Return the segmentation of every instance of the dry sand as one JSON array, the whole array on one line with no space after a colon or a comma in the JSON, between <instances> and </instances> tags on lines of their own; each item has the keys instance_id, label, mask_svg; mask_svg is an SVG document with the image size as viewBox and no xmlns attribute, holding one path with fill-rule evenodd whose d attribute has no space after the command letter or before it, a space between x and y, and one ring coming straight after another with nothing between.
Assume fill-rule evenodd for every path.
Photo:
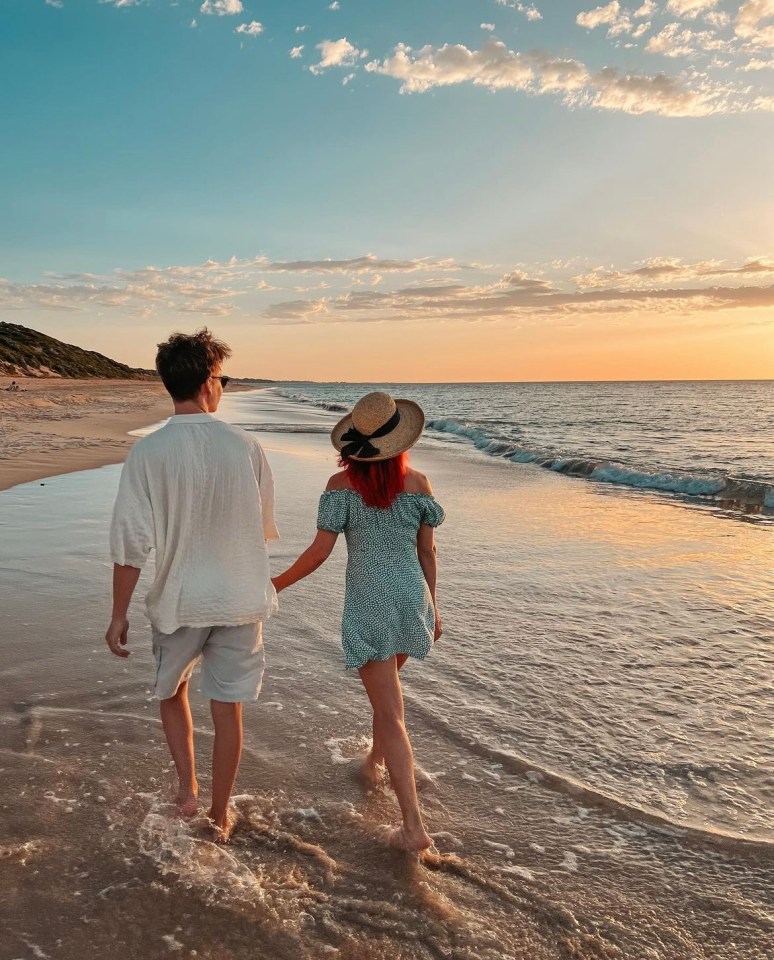
<instances>
[{"instance_id":1,"label":"dry sand","mask_svg":"<svg viewBox=\"0 0 774 960\"><path fill-rule=\"evenodd\" d=\"M171 412L170 399L159 382L115 380L79 380L52 378L17 379L21 389L17 392L6 392L12 377L0 377L0 490L22 483L80 470L84 470L122 461L134 441L129 432L166 418Z\"/></svg>"}]
</instances>

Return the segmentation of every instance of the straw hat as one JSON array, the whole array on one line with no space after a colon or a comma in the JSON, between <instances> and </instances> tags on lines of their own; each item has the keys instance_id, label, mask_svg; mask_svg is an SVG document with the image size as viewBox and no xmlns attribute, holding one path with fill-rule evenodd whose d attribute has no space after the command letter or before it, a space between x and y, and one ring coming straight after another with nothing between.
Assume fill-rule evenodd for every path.
<instances>
[{"instance_id":1,"label":"straw hat","mask_svg":"<svg viewBox=\"0 0 774 960\"><path fill-rule=\"evenodd\" d=\"M350 413L343 417L331 431L331 442L344 458L365 462L389 459L407 450L414 445L422 434L425 419L423 411L415 402L405 399L394 399L384 392L372 392L361 398Z\"/></svg>"}]
</instances>

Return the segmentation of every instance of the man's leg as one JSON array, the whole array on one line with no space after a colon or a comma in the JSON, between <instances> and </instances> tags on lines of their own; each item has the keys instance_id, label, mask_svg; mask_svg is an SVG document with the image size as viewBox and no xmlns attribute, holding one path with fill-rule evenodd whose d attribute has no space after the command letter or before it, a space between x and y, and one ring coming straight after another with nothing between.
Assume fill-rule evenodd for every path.
<instances>
[{"instance_id":1,"label":"man's leg","mask_svg":"<svg viewBox=\"0 0 774 960\"><path fill-rule=\"evenodd\" d=\"M182 815L189 817L194 815L198 809L198 786L195 773L193 726L188 697L188 681L184 681L179 686L176 693L171 697L160 701L160 710L163 728L176 769L178 778L178 789L176 801Z\"/></svg>"},{"instance_id":2,"label":"man's leg","mask_svg":"<svg viewBox=\"0 0 774 960\"><path fill-rule=\"evenodd\" d=\"M220 830L219 840L227 841L231 831L228 815L229 802L241 759L243 737L242 718L242 704L211 700L211 711L215 732L212 763L212 804L208 816Z\"/></svg>"}]
</instances>

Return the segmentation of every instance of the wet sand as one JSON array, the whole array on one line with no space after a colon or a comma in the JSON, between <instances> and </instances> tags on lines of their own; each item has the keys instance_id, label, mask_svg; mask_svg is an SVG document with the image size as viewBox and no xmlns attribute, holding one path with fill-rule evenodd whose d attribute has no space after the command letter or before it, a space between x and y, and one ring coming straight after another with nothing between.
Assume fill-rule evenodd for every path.
<instances>
[{"instance_id":1,"label":"wet sand","mask_svg":"<svg viewBox=\"0 0 774 960\"><path fill-rule=\"evenodd\" d=\"M491 670L468 670L472 645L541 641L516 625L539 597L515 595L504 568L502 590L481 595L482 571L496 563L481 516L499 510L521 581L530 581L530 564L572 572L577 524L600 502L582 485L538 471L503 471L497 463L465 477L472 464L422 445L413 460L429 474L451 520L439 531L442 603L448 632L425 665L409 663L405 672L407 716L421 774L423 809L441 855L419 863L378 843L379 827L396 821L398 807L388 785L368 795L356 780L356 758L368 743L368 709L359 681L341 668L338 636L344 561L342 545L317 575L282 596L282 611L266 625L267 675L259 703L246 709L246 750L235 799L241 817L230 849L202 841L169 807L169 763L150 689L152 674L149 632L138 602L132 609L129 662L109 657L102 638L109 607L108 517L120 470L117 465L17 487L0 495L0 604L0 800L3 828L0 844L0 960L41 956L80 960L119 950L130 959L189 955L209 960L294 958L504 960L609 960L766 960L774 932L774 865L769 844L712 844L711 833L649 824L632 813L553 783L539 768L520 763L516 749L499 749L464 724L465 711L477 711L485 731L484 691L498 685L505 658L491 659ZM317 496L333 466L322 416L319 434L261 433L278 485L278 521L284 539L272 547L274 570L288 563L312 537ZM200 778L206 793L210 736L206 704L194 699ZM543 725L545 704L522 695L518 683L509 703L515 721ZM485 615L490 605L513 610L513 637L492 637ZM280 427L288 415L269 409L264 419ZM557 516L555 486L570 491ZM615 498L620 523L626 520L626 500ZM240 422L238 398L229 402L230 418ZM553 528L563 530L565 543L555 544ZM557 669L573 670L570 658Z\"/></svg>"}]
</instances>

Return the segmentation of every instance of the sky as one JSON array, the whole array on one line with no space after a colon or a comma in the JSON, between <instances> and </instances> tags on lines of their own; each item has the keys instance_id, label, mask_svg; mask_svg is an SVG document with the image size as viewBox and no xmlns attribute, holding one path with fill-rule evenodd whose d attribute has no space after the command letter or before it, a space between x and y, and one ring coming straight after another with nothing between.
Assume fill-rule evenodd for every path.
<instances>
[{"instance_id":1,"label":"sky","mask_svg":"<svg viewBox=\"0 0 774 960\"><path fill-rule=\"evenodd\" d=\"M171 332L208 326L235 350L227 371L238 376L333 381L501 381L773 378L774 361L774 0L639 0L598 4L564 0L0 0L0 317L137 366L152 367L156 344Z\"/></svg>"}]
</instances>

